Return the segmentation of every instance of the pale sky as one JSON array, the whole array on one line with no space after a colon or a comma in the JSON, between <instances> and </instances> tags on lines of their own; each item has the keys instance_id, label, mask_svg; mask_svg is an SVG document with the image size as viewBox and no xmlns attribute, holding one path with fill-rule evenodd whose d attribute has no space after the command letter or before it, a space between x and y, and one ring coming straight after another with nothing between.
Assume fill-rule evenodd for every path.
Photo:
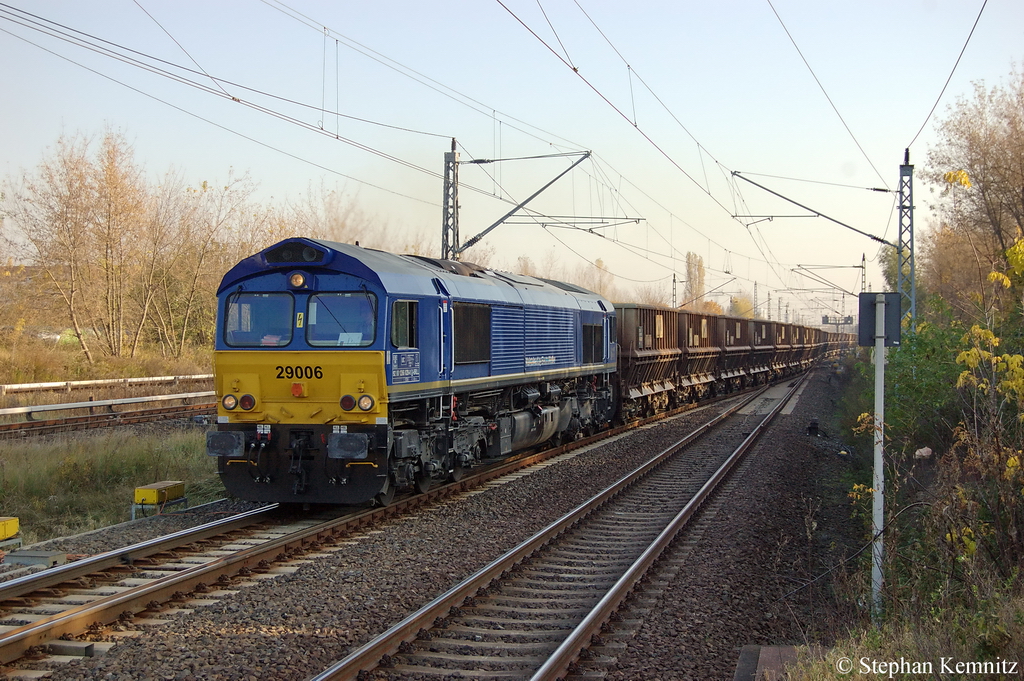
<instances>
[{"instance_id":1,"label":"pale sky","mask_svg":"<svg viewBox=\"0 0 1024 681\"><path fill-rule=\"evenodd\" d=\"M308 0L106 0L17 0L0 8L0 175L13 178L36 167L62 133L99 136L107 126L124 133L153 181L174 167L194 184L249 173L264 200L296 200L320 184L343 191L371 221L440 246L443 154L456 137L462 159L525 157L588 150L594 154L530 205L548 216L572 216L602 236L550 226L551 220L518 218L485 238L503 265L525 254L539 262L551 257L569 267L602 259L622 287L653 286L670 292L673 271L682 279L687 250L704 257L708 288L723 294L756 291L761 313L770 292L773 319L780 299L809 324L824 314L856 313L856 300L833 293L796 271L800 265L847 291L860 292L860 256L867 255L869 288L881 290L876 242L819 217L797 217L808 213L730 175L734 170L823 214L892 242L898 237L893 195L864 188L896 188L905 148L919 172L935 139L933 125L959 97L972 97L974 83L1003 84L1024 55L1024 3L1014 0L980 1L923 0L844 2L797 0L660 1L530 0L324 2ZM506 199L522 200L570 165L572 157L461 166L461 237L466 241L511 209ZM187 77L220 97L26 27L32 20L142 53L146 63ZM920 178L914 186L918 234L930 224L929 189ZM952 71L952 78L932 118L916 138ZM955 71L954 66L980 12L982 16ZM245 103L296 119L289 122Z\"/></svg>"}]
</instances>

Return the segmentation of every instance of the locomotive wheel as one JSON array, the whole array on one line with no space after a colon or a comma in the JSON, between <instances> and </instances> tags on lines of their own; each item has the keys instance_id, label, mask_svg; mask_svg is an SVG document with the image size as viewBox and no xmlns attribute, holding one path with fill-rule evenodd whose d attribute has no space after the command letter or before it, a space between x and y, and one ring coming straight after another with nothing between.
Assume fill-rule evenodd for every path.
<instances>
[{"instance_id":1,"label":"locomotive wheel","mask_svg":"<svg viewBox=\"0 0 1024 681\"><path fill-rule=\"evenodd\" d=\"M464 468L461 464L455 463L448 477L450 482L458 482L463 478L464 474Z\"/></svg>"},{"instance_id":2,"label":"locomotive wheel","mask_svg":"<svg viewBox=\"0 0 1024 681\"><path fill-rule=\"evenodd\" d=\"M384 507L388 506L394 499L396 491L395 485L393 484L390 474L386 477L384 488L374 498L375 504Z\"/></svg>"},{"instance_id":3,"label":"locomotive wheel","mask_svg":"<svg viewBox=\"0 0 1024 681\"><path fill-rule=\"evenodd\" d=\"M421 471L415 475L415 488L418 493L422 494L427 492L430 488L432 484L432 479L430 473Z\"/></svg>"}]
</instances>

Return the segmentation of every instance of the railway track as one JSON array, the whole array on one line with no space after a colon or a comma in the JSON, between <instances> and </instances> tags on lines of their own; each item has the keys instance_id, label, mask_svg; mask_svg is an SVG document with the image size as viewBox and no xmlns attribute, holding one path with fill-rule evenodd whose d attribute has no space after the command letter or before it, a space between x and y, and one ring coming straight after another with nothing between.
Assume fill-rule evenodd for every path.
<instances>
[{"instance_id":1,"label":"railway track","mask_svg":"<svg viewBox=\"0 0 1024 681\"><path fill-rule=\"evenodd\" d=\"M110 427L172 419L192 418L197 416L210 417L216 413L216 403L211 402L192 404L172 405L155 408L88 414L41 420L33 420L10 423L0 423L0 438L24 437L80 430Z\"/></svg>"},{"instance_id":2,"label":"railway track","mask_svg":"<svg viewBox=\"0 0 1024 681\"><path fill-rule=\"evenodd\" d=\"M112 552L0 585L0 663L7 664L60 639L74 639L119 622L129 627L133 618L144 624L152 617L166 617L187 607L209 603L211 598L230 593L238 580L260 579L259 575L293 571L305 553L331 552L331 547L349 534L374 525L387 516L403 514L439 499L483 486L489 481L658 419L648 419L559 448L529 455L487 469L455 483L397 501L389 507L365 510L324 521L272 519L272 510L199 528L197 533L185 532Z\"/></svg>"},{"instance_id":3,"label":"railway track","mask_svg":"<svg viewBox=\"0 0 1024 681\"><path fill-rule=\"evenodd\" d=\"M229 591L233 580L276 570L288 570L287 562L300 559L305 552L321 550L359 530L433 502L481 486L503 476L656 420L651 419L615 429L559 448L526 455L483 469L457 482L431 489L427 493L399 498L388 507L353 511L328 521L291 523L275 518L275 507L264 509L103 554L0 584L0 665L20 659L27 652L62 638L74 638L118 621L127 622L137 616L148 620L148 610L169 615L190 599L208 603L211 590ZM164 604L173 602L176 606L169 612ZM263 526L274 521L276 530Z\"/></svg>"},{"instance_id":4,"label":"railway track","mask_svg":"<svg viewBox=\"0 0 1024 681\"><path fill-rule=\"evenodd\" d=\"M276 518L277 507L271 506L145 542L0 583L0 663L11 663L33 648L55 639L73 637L100 623L107 624L140 612L189 592L207 592L209 585L228 584L232 576L254 569L265 569L274 555L294 552L296 546L306 546L317 533L317 521L290 522Z\"/></svg>"},{"instance_id":5,"label":"railway track","mask_svg":"<svg viewBox=\"0 0 1024 681\"><path fill-rule=\"evenodd\" d=\"M763 390L684 438L632 473L437 598L315 678L319 681L371 678L367 671L377 669L374 678L432 678L556 679L578 669L578 662L592 642L600 643L602 629L659 556L723 480L797 388L793 387L782 396L762 397ZM713 444L706 435L714 427ZM734 415L747 407L746 416Z\"/></svg>"},{"instance_id":6,"label":"railway track","mask_svg":"<svg viewBox=\"0 0 1024 681\"><path fill-rule=\"evenodd\" d=\"M0 384L0 434L0 438L21 437L82 429L109 427L160 420L213 415L216 408L213 391L202 389L211 383L212 374L198 375L113 379L24 384ZM157 390L162 385L164 390L174 390L173 394L141 395L137 393ZM35 394L35 404L24 406L19 395ZM79 395L76 401L68 401L67 395ZM193 392L181 392L185 386L193 387ZM141 406L147 404L160 406Z\"/></svg>"}]
</instances>

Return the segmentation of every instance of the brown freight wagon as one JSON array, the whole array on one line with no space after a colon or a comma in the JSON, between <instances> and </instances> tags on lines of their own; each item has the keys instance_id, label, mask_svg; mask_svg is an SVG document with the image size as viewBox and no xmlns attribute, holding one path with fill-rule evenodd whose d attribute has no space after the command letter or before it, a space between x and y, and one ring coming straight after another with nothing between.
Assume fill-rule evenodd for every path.
<instances>
[{"instance_id":1,"label":"brown freight wagon","mask_svg":"<svg viewBox=\"0 0 1024 681\"><path fill-rule=\"evenodd\" d=\"M618 366L623 415L627 417L643 416L667 408L672 400L675 389L674 381L682 352L678 340L678 317L680 313L676 309L640 304L616 304L619 355Z\"/></svg>"}]
</instances>

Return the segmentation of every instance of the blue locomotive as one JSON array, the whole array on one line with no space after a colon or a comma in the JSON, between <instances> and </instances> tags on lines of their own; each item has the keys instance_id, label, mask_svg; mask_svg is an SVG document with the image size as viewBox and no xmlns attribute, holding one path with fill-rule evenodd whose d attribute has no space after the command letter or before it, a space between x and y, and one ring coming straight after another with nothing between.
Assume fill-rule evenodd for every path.
<instances>
[{"instance_id":1,"label":"blue locomotive","mask_svg":"<svg viewBox=\"0 0 1024 681\"><path fill-rule=\"evenodd\" d=\"M427 489L435 480L456 479L471 465L551 440L569 439L604 427L616 415L616 312L610 301L571 284L493 271L470 264L405 255L305 238L290 238L241 261L224 276L218 291L217 334L214 361L215 387L219 400L216 431L208 433L207 452L218 459L218 469L227 490L237 497L254 501L345 504L390 503L397 488Z\"/></svg>"}]
</instances>

